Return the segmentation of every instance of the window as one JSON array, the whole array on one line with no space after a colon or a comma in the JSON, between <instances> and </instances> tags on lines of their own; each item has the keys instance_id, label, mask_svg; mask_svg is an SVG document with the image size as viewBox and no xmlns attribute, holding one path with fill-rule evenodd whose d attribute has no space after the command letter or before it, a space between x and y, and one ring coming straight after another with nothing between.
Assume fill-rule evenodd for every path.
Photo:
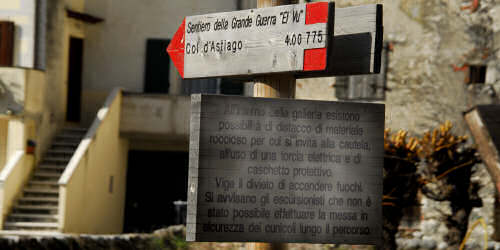
<instances>
[{"instance_id":1,"label":"window","mask_svg":"<svg viewBox=\"0 0 500 250\"><path fill-rule=\"evenodd\" d=\"M469 68L469 75L467 79L466 78L466 83L471 84L484 84L486 81L486 69L487 69L485 65L470 65Z\"/></svg>"},{"instance_id":2,"label":"window","mask_svg":"<svg viewBox=\"0 0 500 250\"><path fill-rule=\"evenodd\" d=\"M388 45L389 44L385 43L382 51L381 66L381 70L379 74L363 75L346 76L336 77L335 89L336 91L336 97L341 100L385 100L386 82L386 76L388 57Z\"/></svg>"},{"instance_id":3,"label":"window","mask_svg":"<svg viewBox=\"0 0 500 250\"><path fill-rule=\"evenodd\" d=\"M13 55L14 35L14 23L12 22L0 22L0 66L12 66L13 64Z\"/></svg>"},{"instance_id":4,"label":"window","mask_svg":"<svg viewBox=\"0 0 500 250\"><path fill-rule=\"evenodd\" d=\"M146 63L145 74L144 93L160 93L167 94L169 89L169 70L170 60L166 50L171 40L153 39L148 39L146 46Z\"/></svg>"}]
</instances>

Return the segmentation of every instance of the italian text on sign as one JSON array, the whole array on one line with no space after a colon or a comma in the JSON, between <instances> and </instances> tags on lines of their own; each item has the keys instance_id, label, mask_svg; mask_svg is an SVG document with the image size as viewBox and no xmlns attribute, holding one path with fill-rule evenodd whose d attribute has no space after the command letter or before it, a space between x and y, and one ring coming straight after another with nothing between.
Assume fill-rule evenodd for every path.
<instances>
[{"instance_id":1,"label":"italian text on sign","mask_svg":"<svg viewBox=\"0 0 500 250\"><path fill-rule=\"evenodd\" d=\"M192 241L287 242L366 244L378 244L381 238L382 224L382 209L381 204L382 188L384 110L383 104L350 103L220 96L212 95L192 95L188 200L187 239Z\"/></svg>"},{"instance_id":2,"label":"italian text on sign","mask_svg":"<svg viewBox=\"0 0 500 250\"><path fill-rule=\"evenodd\" d=\"M320 2L315 3L291 5L193 16L186 17L173 39L167 50L179 72L183 78L194 78L222 76L248 75L270 73L307 71L321 71L326 69L327 59L327 48L328 42L333 32L333 27L328 25L334 20L329 16L333 14L333 3Z\"/></svg>"}]
</instances>

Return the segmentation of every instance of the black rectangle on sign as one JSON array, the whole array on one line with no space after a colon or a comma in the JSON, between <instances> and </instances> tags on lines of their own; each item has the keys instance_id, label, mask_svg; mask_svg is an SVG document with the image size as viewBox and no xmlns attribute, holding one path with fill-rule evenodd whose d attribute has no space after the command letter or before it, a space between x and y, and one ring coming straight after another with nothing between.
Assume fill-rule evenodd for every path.
<instances>
[{"instance_id":1,"label":"black rectangle on sign","mask_svg":"<svg viewBox=\"0 0 500 250\"><path fill-rule=\"evenodd\" d=\"M382 228L382 181L384 116L385 108L383 104L354 103L257 98L211 95L192 95L188 197L187 241L279 242L337 243L352 244L380 244Z\"/></svg>"}]
</instances>

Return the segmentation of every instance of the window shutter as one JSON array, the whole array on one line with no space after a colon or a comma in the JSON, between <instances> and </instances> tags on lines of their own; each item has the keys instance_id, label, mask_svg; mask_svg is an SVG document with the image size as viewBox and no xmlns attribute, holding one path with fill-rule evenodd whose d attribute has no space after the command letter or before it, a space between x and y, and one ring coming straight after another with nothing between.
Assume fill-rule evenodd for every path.
<instances>
[{"instance_id":1,"label":"window shutter","mask_svg":"<svg viewBox=\"0 0 500 250\"><path fill-rule=\"evenodd\" d=\"M166 50L171 40L165 39L148 39L146 43L145 75L144 92L147 93L158 93L167 94L169 90L170 83L169 82L170 64L170 60Z\"/></svg>"},{"instance_id":2,"label":"window shutter","mask_svg":"<svg viewBox=\"0 0 500 250\"><path fill-rule=\"evenodd\" d=\"M13 22L1 21L0 22L0 66L12 66L13 64L13 58L14 38L14 27L15 27Z\"/></svg>"}]
</instances>

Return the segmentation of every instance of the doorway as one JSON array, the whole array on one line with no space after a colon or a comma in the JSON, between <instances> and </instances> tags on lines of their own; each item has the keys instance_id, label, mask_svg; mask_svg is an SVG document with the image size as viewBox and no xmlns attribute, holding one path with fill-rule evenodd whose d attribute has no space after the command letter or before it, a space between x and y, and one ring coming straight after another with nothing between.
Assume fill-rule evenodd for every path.
<instances>
[{"instance_id":1,"label":"doorway","mask_svg":"<svg viewBox=\"0 0 500 250\"><path fill-rule=\"evenodd\" d=\"M144 93L151 93L168 94L169 90L169 80L170 60L169 56L166 51L166 49L170 43L170 39L148 39L146 45L146 59L145 74Z\"/></svg>"},{"instance_id":2,"label":"doorway","mask_svg":"<svg viewBox=\"0 0 500 250\"><path fill-rule=\"evenodd\" d=\"M175 201L187 201L187 189L189 156L188 152L146 151L129 151L128 158L125 211L124 228L124 233L149 233L157 229L162 228L179 223L179 216L185 216L185 213L180 213L176 210Z\"/></svg>"},{"instance_id":3,"label":"doorway","mask_svg":"<svg viewBox=\"0 0 500 250\"><path fill-rule=\"evenodd\" d=\"M69 45L69 54L68 77L67 104L66 115L66 121L71 122L80 122L81 112L81 103L82 81L83 52L83 39L71 37Z\"/></svg>"}]
</instances>

